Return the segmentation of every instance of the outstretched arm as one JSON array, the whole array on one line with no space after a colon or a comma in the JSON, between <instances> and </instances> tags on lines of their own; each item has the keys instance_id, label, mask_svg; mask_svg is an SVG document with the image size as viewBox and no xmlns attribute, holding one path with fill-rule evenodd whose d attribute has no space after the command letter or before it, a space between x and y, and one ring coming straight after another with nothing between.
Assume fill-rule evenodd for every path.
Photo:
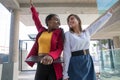
<instances>
[{"instance_id":1,"label":"outstretched arm","mask_svg":"<svg viewBox=\"0 0 120 80\"><path fill-rule=\"evenodd\" d=\"M90 36L96 32L101 28L102 28L105 23L111 18L112 14L112 10L110 10L108 11L100 17L87 28L86 30L89 34Z\"/></svg>"},{"instance_id":2,"label":"outstretched arm","mask_svg":"<svg viewBox=\"0 0 120 80\"><path fill-rule=\"evenodd\" d=\"M34 6L33 5L32 0L30 0L31 10L32 14L32 18L33 18L35 24L38 31L43 27L39 19L39 15Z\"/></svg>"}]
</instances>

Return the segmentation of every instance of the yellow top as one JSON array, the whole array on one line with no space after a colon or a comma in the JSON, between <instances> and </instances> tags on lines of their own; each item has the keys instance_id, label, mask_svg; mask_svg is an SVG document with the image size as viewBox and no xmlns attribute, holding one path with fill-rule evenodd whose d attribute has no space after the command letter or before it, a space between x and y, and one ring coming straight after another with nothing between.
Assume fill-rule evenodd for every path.
<instances>
[{"instance_id":1,"label":"yellow top","mask_svg":"<svg viewBox=\"0 0 120 80\"><path fill-rule=\"evenodd\" d=\"M47 30L45 33L44 31L38 39L38 47L39 45L38 52L38 56L40 54L49 53L50 51L51 44L52 32L48 33Z\"/></svg>"}]
</instances>

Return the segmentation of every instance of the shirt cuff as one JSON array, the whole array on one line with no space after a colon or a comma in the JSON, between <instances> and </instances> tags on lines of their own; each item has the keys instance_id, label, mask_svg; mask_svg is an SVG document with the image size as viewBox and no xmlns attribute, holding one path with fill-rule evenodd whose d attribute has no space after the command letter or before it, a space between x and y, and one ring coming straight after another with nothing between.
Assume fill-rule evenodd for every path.
<instances>
[{"instance_id":1,"label":"shirt cuff","mask_svg":"<svg viewBox=\"0 0 120 80\"><path fill-rule=\"evenodd\" d=\"M110 16L112 16L112 13L108 12L107 14Z\"/></svg>"},{"instance_id":2,"label":"shirt cuff","mask_svg":"<svg viewBox=\"0 0 120 80\"><path fill-rule=\"evenodd\" d=\"M63 79L65 79L69 78L69 77L67 73L63 73Z\"/></svg>"}]
</instances>

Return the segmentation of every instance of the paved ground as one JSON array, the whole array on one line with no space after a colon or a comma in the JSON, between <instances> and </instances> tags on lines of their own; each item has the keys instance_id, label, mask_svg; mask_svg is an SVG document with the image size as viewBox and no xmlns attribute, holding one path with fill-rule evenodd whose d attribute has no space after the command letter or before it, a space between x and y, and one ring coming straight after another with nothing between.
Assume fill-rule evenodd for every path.
<instances>
[{"instance_id":1,"label":"paved ground","mask_svg":"<svg viewBox=\"0 0 120 80\"><path fill-rule=\"evenodd\" d=\"M24 71L19 73L18 80L34 80L34 77L35 71Z\"/></svg>"},{"instance_id":2,"label":"paved ground","mask_svg":"<svg viewBox=\"0 0 120 80\"><path fill-rule=\"evenodd\" d=\"M19 79L17 80L34 80L35 71L22 71L24 72L20 72L19 75ZM97 80L120 80L120 75L112 75L104 74L100 74L103 76L99 77L101 78Z\"/></svg>"}]
</instances>

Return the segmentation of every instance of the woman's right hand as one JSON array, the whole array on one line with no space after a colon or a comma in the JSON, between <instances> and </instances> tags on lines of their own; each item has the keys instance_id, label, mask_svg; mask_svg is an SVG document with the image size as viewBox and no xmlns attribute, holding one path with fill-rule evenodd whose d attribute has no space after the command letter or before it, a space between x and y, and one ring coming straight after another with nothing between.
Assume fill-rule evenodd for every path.
<instances>
[{"instance_id":1,"label":"woman's right hand","mask_svg":"<svg viewBox=\"0 0 120 80\"><path fill-rule=\"evenodd\" d=\"M109 12L112 14L113 13L113 9L111 8L110 7Z\"/></svg>"},{"instance_id":2,"label":"woman's right hand","mask_svg":"<svg viewBox=\"0 0 120 80\"><path fill-rule=\"evenodd\" d=\"M33 4L32 0L30 0L30 5L33 6Z\"/></svg>"},{"instance_id":3,"label":"woman's right hand","mask_svg":"<svg viewBox=\"0 0 120 80\"><path fill-rule=\"evenodd\" d=\"M52 64L53 60L53 58L51 56L47 55L42 58L40 63L47 65L48 65Z\"/></svg>"}]
</instances>

